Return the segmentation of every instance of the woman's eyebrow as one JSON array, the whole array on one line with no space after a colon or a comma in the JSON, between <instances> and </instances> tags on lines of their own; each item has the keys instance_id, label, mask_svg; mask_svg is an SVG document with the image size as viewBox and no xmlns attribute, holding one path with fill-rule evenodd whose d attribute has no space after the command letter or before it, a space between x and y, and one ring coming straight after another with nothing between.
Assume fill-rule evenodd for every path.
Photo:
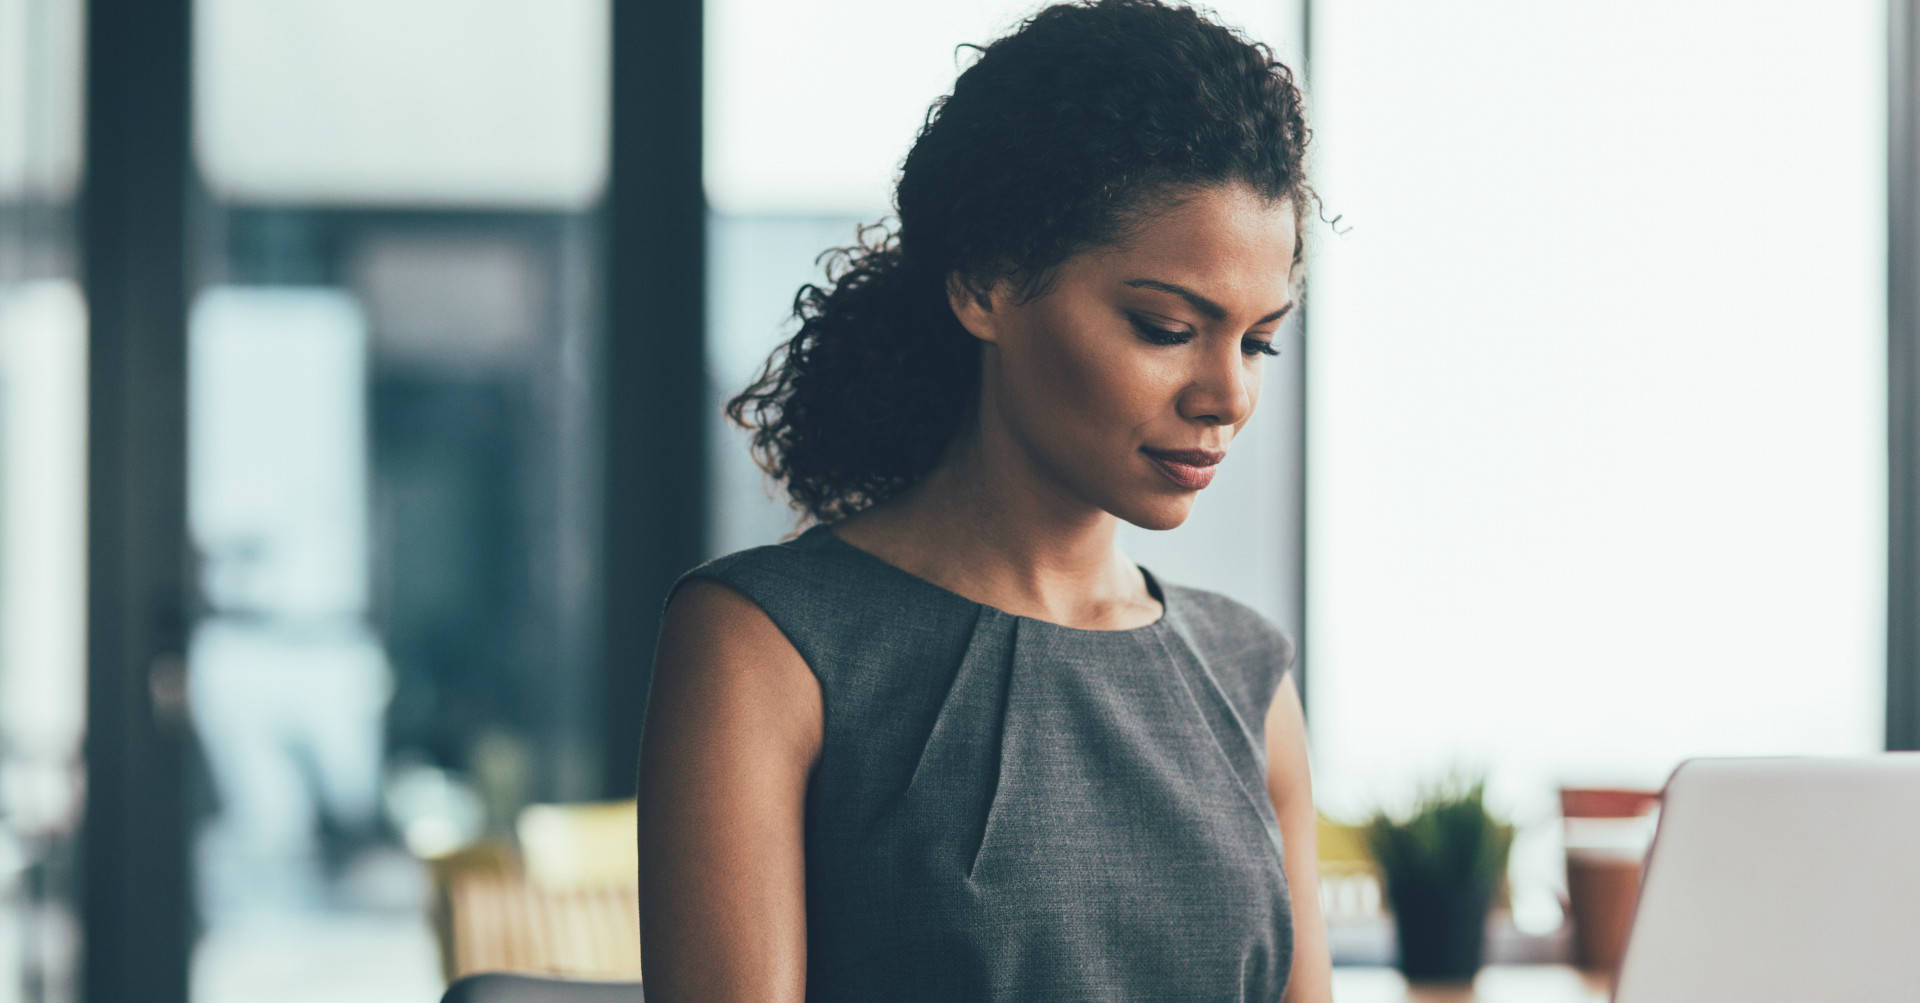
<instances>
[{"instance_id":1,"label":"woman's eyebrow","mask_svg":"<svg viewBox=\"0 0 1920 1003\"><path fill-rule=\"evenodd\" d=\"M1187 300L1193 307L1214 320L1224 319L1228 312L1215 302L1187 288L1172 283L1146 278L1136 278L1125 281L1129 287L1149 288L1176 294ZM1260 318L1256 324L1278 320L1291 310L1294 304L1290 302L1284 306Z\"/></svg>"}]
</instances>

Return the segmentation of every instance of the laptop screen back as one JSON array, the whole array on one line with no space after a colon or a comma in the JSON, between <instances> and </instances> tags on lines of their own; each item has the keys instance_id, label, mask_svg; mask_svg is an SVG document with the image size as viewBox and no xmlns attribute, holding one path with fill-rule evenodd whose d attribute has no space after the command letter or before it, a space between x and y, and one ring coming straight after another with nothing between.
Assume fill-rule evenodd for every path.
<instances>
[{"instance_id":1,"label":"laptop screen back","mask_svg":"<svg viewBox=\"0 0 1920 1003\"><path fill-rule=\"evenodd\" d=\"M1674 770L1663 793L1659 820L1613 997L1615 1003L1696 1003L1721 1000L1742 1003L1915 1003L1920 1000L1920 751L1853 757L1690 758Z\"/></svg>"}]
</instances>

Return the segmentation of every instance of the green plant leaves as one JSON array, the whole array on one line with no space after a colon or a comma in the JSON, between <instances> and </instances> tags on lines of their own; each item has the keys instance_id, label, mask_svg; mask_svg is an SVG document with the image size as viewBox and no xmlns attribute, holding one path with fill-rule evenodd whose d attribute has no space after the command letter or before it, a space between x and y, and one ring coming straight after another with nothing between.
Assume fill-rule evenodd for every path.
<instances>
[{"instance_id":1,"label":"green plant leaves","mask_svg":"<svg viewBox=\"0 0 1920 1003\"><path fill-rule=\"evenodd\" d=\"M1516 827L1493 818L1484 808L1485 775L1465 779L1453 773L1448 780L1424 790L1409 819L1398 821L1376 810L1363 825L1363 840L1379 868L1390 901L1409 895L1458 895L1492 891L1503 881Z\"/></svg>"}]
</instances>

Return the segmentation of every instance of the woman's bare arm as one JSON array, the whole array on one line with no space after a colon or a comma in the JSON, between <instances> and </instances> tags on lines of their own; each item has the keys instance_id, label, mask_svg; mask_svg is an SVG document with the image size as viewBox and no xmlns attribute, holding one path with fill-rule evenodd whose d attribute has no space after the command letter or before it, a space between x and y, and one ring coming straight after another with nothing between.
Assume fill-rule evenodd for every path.
<instances>
[{"instance_id":1,"label":"woman's bare arm","mask_svg":"<svg viewBox=\"0 0 1920 1003\"><path fill-rule=\"evenodd\" d=\"M663 618L642 742L638 790L643 978L649 1003L688 1001L798 1003L805 997L806 949L803 835L805 789L823 739L823 703L817 681L792 645L758 606L723 584L693 578L678 588Z\"/></svg>"},{"instance_id":2,"label":"woman's bare arm","mask_svg":"<svg viewBox=\"0 0 1920 1003\"><path fill-rule=\"evenodd\" d=\"M1328 934L1319 899L1317 828L1318 813L1313 801L1304 713L1292 669L1288 669L1273 699L1265 725L1269 761L1268 782L1285 848L1284 870L1290 887L1294 929L1293 965L1283 1003L1329 1003L1332 996L1332 973Z\"/></svg>"}]
</instances>

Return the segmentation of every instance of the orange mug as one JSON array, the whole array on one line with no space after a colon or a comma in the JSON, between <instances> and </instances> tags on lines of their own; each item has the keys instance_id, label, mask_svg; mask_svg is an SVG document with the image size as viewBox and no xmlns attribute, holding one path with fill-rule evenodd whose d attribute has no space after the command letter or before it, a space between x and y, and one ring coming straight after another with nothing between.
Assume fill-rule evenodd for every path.
<instances>
[{"instance_id":1,"label":"orange mug","mask_svg":"<svg viewBox=\"0 0 1920 1003\"><path fill-rule=\"evenodd\" d=\"M1589 788L1561 787L1560 798L1565 828L1568 905L1572 923L1574 961L1579 967L1610 972L1618 969L1635 909L1660 797L1659 792L1624 788Z\"/></svg>"}]
</instances>

